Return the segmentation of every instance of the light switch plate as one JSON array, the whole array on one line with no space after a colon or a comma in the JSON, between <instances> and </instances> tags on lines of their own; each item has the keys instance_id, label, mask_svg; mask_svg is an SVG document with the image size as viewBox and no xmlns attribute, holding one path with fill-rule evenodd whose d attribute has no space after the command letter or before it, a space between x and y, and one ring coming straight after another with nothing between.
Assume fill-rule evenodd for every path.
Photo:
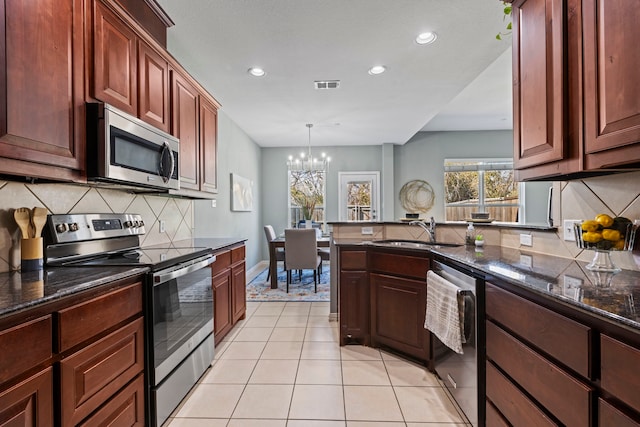
<instances>
[{"instance_id":1,"label":"light switch plate","mask_svg":"<svg viewBox=\"0 0 640 427\"><path fill-rule=\"evenodd\" d=\"M524 246L532 246L532 235L530 234L520 234L520 244Z\"/></svg>"},{"instance_id":2,"label":"light switch plate","mask_svg":"<svg viewBox=\"0 0 640 427\"><path fill-rule=\"evenodd\" d=\"M575 241L576 239L574 227L574 223L579 222L581 222L578 220L564 220L563 223L563 239L566 241Z\"/></svg>"},{"instance_id":3,"label":"light switch plate","mask_svg":"<svg viewBox=\"0 0 640 427\"><path fill-rule=\"evenodd\" d=\"M212 199L211 202L211 207L214 208L217 206L217 201L214 199Z\"/></svg>"},{"instance_id":4,"label":"light switch plate","mask_svg":"<svg viewBox=\"0 0 640 427\"><path fill-rule=\"evenodd\" d=\"M364 235L373 235L373 227L361 227L361 234Z\"/></svg>"},{"instance_id":5,"label":"light switch plate","mask_svg":"<svg viewBox=\"0 0 640 427\"><path fill-rule=\"evenodd\" d=\"M520 257L520 264L521 264L526 267L531 268L532 268L533 260L532 256L524 254L521 254Z\"/></svg>"}]
</instances>

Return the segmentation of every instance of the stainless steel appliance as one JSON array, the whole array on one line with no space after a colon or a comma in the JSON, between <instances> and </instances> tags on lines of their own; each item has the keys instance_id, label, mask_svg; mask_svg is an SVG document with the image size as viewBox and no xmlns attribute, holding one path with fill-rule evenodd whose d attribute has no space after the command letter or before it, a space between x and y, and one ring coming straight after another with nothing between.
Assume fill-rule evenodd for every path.
<instances>
[{"instance_id":1,"label":"stainless steel appliance","mask_svg":"<svg viewBox=\"0 0 640 427\"><path fill-rule=\"evenodd\" d=\"M179 169L178 164L179 142L177 138L107 104L101 103L88 103L87 108L87 172L89 181L107 182L158 189L179 189Z\"/></svg>"},{"instance_id":2,"label":"stainless steel appliance","mask_svg":"<svg viewBox=\"0 0 640 427\"><path fill-rule=\"evenodd\" d=\"M164 422L213 361L214 356L212 278L210 265L216 260L209 248L163 246L140 248L139 236L144 234L146 225L139 215L127 214L69 214L48 216L45 231L45 255L48 266L147 266L150 271L146 277L144 301L145 333L147 425L158 426Z\"/></svg>"},{"instance_id":3,"label":"stainless steel appliance","mask_svg":"<svg viewBox=\"0 0 640 427\"><path fill-rule=\"evenodd\" d=\"M473 426L484 425L484 380L484 364L483 359L484 350L478 347L478 343L484 343L482 323L483 319L479 307L482 307L483 293L482 281L438 261L434 261L432 268L435 273L455 285L464 296L464 327L465 343L463 343L463 354L459 354L448 348L436 337L432 335L433 339L434 369L450 393Z\"/></svg>"}]
</instances>

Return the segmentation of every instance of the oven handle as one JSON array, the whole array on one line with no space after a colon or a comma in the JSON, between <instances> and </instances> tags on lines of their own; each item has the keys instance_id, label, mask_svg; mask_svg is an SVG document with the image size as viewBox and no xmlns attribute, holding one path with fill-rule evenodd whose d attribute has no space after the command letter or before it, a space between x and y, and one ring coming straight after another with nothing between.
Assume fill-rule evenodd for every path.
<instances>
[{"instance_id":1,"label":"oven handle","mask_svg":"<svg viewBox=\"0 0 640 427\"><path fill-rule=\"evenodd\" d=\"M214 255L203 257L194 260L188 263L183 263L175 267L158 272L153 274L153 285L156 286L176 278L186 275L190 273L204 268L216 261L216 256Z\"/></svg>"}]
</instances>

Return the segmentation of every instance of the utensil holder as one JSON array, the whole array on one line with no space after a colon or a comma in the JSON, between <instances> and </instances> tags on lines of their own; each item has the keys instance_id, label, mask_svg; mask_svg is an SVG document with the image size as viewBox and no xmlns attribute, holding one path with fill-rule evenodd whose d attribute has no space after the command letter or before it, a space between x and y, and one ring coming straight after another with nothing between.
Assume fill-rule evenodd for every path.
<instances>
[{"instance_id":1,"label":"utensil holder","mask_svg":"<svg viewBox=\"0 0 640 427\"><path fill-rule=\"evenodd\" d=\"M21 271L34 271L43 269L43 237L35 237L37 238L22 239L21 244Z\"/></svg>"}]
</instances>

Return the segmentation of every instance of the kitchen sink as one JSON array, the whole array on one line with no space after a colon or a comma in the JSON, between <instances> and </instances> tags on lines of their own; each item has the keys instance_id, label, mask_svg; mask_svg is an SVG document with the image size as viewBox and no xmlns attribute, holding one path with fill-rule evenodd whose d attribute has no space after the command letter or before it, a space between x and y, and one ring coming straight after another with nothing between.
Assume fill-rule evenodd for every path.
<instances>
[{"instance_id":1,"label":"kitchen sink","mask_svg":"<svg viewBox=\"0 0 640 427\"><path fill-rule=\"evenodd\" d=\"M425 249L441 247L455 247L462 246L462 244L453 243L449 242L432 242L416 240L392 239L385 240L375 240L368 243L375 246L392 247L402 248L417 249Z\"/></svg>"}]
</instances>

